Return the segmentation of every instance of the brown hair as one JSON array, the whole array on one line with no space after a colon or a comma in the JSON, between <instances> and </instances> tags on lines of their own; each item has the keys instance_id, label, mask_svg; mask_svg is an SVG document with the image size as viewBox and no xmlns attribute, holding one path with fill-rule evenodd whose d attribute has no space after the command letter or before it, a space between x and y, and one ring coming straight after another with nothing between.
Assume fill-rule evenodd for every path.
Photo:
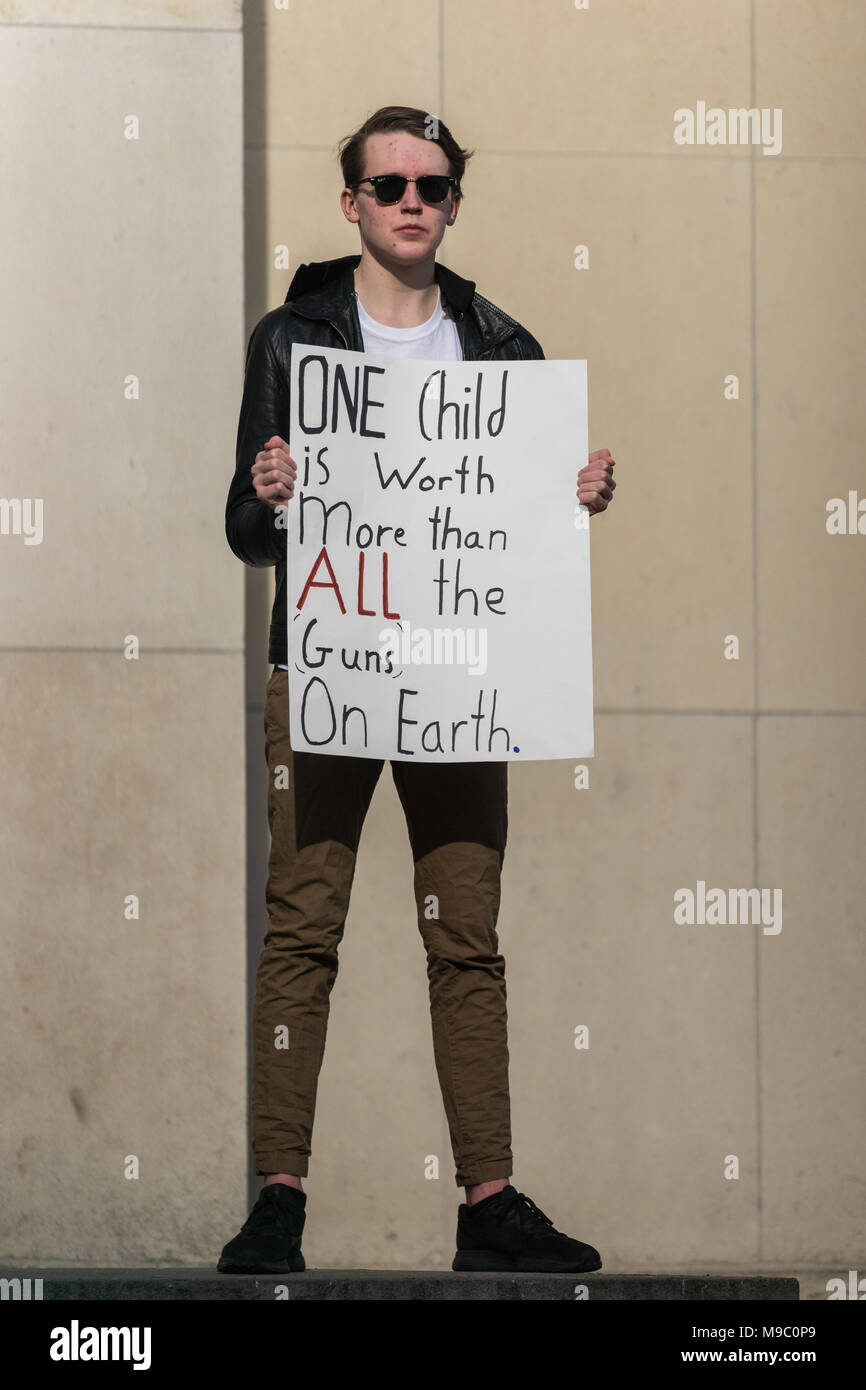
<instances>
[{"instance_id":1,"label":"brown hair","mask_svg":"<svg viewBox=\"0 0 866 1390\"><path fill-rule=\"evenodd\" d=\"M423 139L431 139L443 149L449 161L449 172L457 181L454 194L462 196L461 181L468 161L474 151L462 149L442 120L420 109L403 106L390 106L381 108L371 115L354 134L344 137L339 143L339 155L345 187L352 188L363 178L365 142L369 135L388 132L402 131Z\"/></svg>"}]
</instances>

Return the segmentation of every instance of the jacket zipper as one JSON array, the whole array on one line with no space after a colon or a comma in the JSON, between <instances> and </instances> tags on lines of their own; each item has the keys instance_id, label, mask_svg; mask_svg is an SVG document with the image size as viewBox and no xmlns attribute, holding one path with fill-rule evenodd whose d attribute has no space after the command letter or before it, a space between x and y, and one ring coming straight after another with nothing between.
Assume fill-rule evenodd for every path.
<instances>
[{"instance_id":1,"label":"jacket zipper","mask_svg":"<svg viewBox=\"0 0 866 1390\"><path fill-rule=\"evenodd\" d=\"M330 326L335 330L340 337L344 343L346 350L348 350L348 344L347 340L341 331L336 324L331 321L328 321Z\"/></svg>"}]
</instances>

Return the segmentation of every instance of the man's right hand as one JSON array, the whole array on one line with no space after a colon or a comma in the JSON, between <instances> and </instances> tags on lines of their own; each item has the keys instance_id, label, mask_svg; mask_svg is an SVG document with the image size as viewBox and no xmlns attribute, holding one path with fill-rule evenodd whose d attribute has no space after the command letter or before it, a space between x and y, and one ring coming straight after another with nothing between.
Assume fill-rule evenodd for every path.
<instances>
[{"instance_id":1,"label":"man's right hand","mask_svg":"<svg viewBox=\"0 0 866 1390\"><path fill-rule=\"evenodd\" d=\"M286 505L287 500L293 498L298 466L290 457L288 444L279 436L275 435L265 442L263 449L257 454L251 472L257 497L274 509Z\"/></svg>"}]
</instances>

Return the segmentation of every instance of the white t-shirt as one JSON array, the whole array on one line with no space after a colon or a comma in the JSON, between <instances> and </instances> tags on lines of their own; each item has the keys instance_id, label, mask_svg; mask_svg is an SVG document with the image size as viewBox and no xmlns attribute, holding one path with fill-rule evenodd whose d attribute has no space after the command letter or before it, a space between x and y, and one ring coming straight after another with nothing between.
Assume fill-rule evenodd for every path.
<instances>
[{"instance_id":1,"label":"white t-shirt","mask_svg":"<svg viewBox=\"0 0 866 1390\"><path fill-rule=\"evenodd\" d=\"M407 328L398 328L380 323L367 314L356 294L357 306L365 352L381 355L419 359L463 361L463 357L456 322L445 312L439 293L432 316L424 323ZM288 665L279 663L279 668L287 671Z\"/></svg>"},{"instance_id":2,"label":"white t-shirt","mask_svg":"<svg viewBox=\"0 0 866 1390\"><path fill-rule=\"evenodd\" d=\"M463 360L456 323L445 311L439 293L432 316L423 324L407 328L397 328L379 323L367 313L356 294L358 313L366 352L398 357L433 360Z\"/></svg>"}]
</instances>

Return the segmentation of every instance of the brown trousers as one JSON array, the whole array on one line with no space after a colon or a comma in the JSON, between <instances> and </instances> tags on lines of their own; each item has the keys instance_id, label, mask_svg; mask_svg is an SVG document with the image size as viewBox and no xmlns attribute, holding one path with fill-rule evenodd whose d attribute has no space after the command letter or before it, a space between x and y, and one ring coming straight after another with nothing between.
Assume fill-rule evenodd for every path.
<instances>
[{"instance_id":1,"label":"brown trousers","mask_svg":"<svg viewBox=\"0 0 866 1390\"><path fill-rule=\"evenodd\" d=\"M289 737L288 672L274 667L267 684L264 721L269 779L268 806L271 842L266 896L268 923L258 967L253 1019L253 1148L257 1173L307 1174L319 1073L324 1053L331 991L338 971L338 951L348 910L361 829L384 762L380 760L292 751ZM512 1174L505 968L496 933L507 828L507 763L416 763L391 762L392 775L404 810L413 856L417 922L426 952L434 1054L449 1129L458 1186L472 1185Z\"/></svg>"}]
</instances>

